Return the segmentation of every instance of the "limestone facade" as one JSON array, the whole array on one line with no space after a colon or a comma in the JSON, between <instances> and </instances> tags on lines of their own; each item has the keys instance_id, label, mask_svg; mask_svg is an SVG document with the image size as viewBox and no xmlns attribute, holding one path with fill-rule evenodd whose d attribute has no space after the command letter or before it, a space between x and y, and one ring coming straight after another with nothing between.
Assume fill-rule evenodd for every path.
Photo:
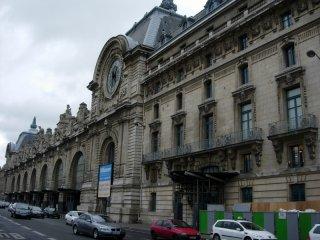
<instances>
[{"instance_id":1,"label":"limestone facade","mask_svg":"<svg viewBox=\"0 0 320 240\"><path fill-rule=\"evenodd\" d=\"M144 117L145 121L144 142L142 212L143 219L148 222L163 217L181 218L191 223L195 223L198 209L207 209L208 205L224 205L226 210L236 209L239 203L250 203L252 210L268 211L272 210L270 203L276 203L284 207L284 203L304 201L311 209L316 206L313 201L320 201L320 166L318 132L318 122L320 111L318 99L320 79L318 75L320 61L316 58L310 58L305 54L311 49L320 52L320 9L319 1L293 1L251 0L249 1L229 1L224 5L203 18L151 55L147 61L148 72L143 80L144 94ZM295 90L297 98L291 96Z\"/></svg>"},{"instance_id":2,"label":"limestone facade","mask_svg":"<svg viewBox=\"0 0 320 240\"><path fill-rule=\"evenodd\" d=\"M177 6L170 0L163 0L162 4L149 12L124 35L111 38L104 46L98 59L92 80L87 87L92 93L91 110L84 103L80 104L77 114L73 116L70 107L61 115L56 130L38 128L34 122L29 131L21 134L15 144L9 142L6 153L7 163L0 172L5 185L4 192L9 200L24 201L43 206L53 205L63 212L76 208L83 210L107 213L117 221L128 222L139 220L146 222L161 218L175 217L196 224L198 211L213 206L222 205L229 211L242 202L251 204L251 210L258 209L257 203L309 202L320 201L320 151L318 137L318 120L320 116L320 103L318 99L320 84L318 59L307 57L306 52L312 50L320 53L320 0L208 0L203 10L193 17L185 17L176 13ZM110 198L98 198L98 186L99 166L106 163L113 163L113 178Z\"/></svg>"}]
</instances>

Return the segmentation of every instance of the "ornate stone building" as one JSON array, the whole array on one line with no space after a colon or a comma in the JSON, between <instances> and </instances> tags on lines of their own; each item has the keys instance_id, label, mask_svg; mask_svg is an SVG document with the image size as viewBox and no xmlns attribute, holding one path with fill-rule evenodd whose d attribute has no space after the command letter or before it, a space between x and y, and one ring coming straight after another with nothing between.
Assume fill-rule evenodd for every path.
<instances>
[{"instance_id":1,"label":"ornate stone building","mask_svg":"<svg viewBox=\"0 0 320 240\"><path fill-rule=\"evenodd\" d=\"M111 38L104 46L98 59L92 80L87 87L92 93L91 111L84 102L80 105L76 115L72 115L70 107L61 115L55 130L38 128L34 119L30 130L21 134L15 144L9 142L6 153L7 163L0 172L4 174L5 192L8 199L36 204L57 206L63 212L73 209L106 212L117 221L127 222L139 219L145 222L164 217L173 217L196 223L199 209L223 207L229 210L238 207L239 203L250 210L272 210L272 202L281 206L285 202L297 203L303 201L307 207L313 208L320 200L320 168L318 132L318 120L320 113L320 103L317 98L320 86L319 71L320 61L307 57L306 52L311 49L320 52L320 0L208 0L203 10L193 17L182 16L176 13L177 7L172 0L163 0L160 6L151 10L124 35ZM114 164L110 198L97 198L99 166L106 163Z\"/></svg>"}]
</instances>

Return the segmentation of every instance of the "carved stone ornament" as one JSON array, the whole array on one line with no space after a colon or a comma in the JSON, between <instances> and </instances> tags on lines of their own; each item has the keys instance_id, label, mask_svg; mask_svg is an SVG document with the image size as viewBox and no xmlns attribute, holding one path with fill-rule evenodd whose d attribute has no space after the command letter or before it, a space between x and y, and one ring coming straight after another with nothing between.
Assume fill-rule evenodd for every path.
<instances>
[{"instance_id":1,"label":"carved stone ornament","mask_svg":"<svg viewBox=\"0 0 320 240\"><path fill-rule=\"evenodd\" d=\"M163 163L162 162L158 162L155 164L155 168L157 169L158 174L157 175L160 180L161 178L162 173L162 169Z\"/></svg>"},{"instance_id":2,"label":"carved stone ornament","mask_svg":"<svg viewBox=\"0 0 320 240\"><path fill-rule=\"evenodd\" d=\"M107 129L111 129L112 127L112 126L111 122L107 119L104 121L104 125Z\"/></svg>"},{"instance_id":3,"label":"carved stone ornament","mask_svg":"<svg viewBox=\"0 0 320 240\"><path fill-rule=\"evenodd\" d=\"M275 140L272 142L276 156L277 161L280 165L282 163L283 157L283 142L279 140Z\"/></svg>"},{"instance_id":4,"label":"carved stone ornament","mask_svg":"<svg viewBox=\"0 0 320 240\"><path fill-rule=\"evenodd\" d=\"M299 0L297 5L297 9L299 13L301 13L308 9L308 6L307 1L303 0Z\"/></svg>"},{"instance_id":5,"label":"carved stone ornament","mask_svg":"<svg viewBox=\"0 0 320 240\"><path fill-rule=\"evenodd\" d=\"M236 168L236 161L237 153L235 149L228 149L227 152L228 157L231 163L232 170L235 170Z\"/></svg>"},{"instance_id":6,"label":"carved stone ornament","mask_svg":"<svg viewBox=\"0 0 320 240\"><path fill-rule=\"evenodd\" d=\"M253 36L253 37L257 37L261 32L261 29L259 24L253 24L251 27L251 32Z\"/></svg>"},{"instance_id":7,"label":"carved stone ornament","mask_svg":"<svg viewBox=\"0 0 320 240\"><path fill-rule=\"evenodd\" d=\"M222 47L220 46L218 46L216 47L214 52L216 56L220 56L222 53Z\"/></svg>"},{"instance_id":8,"label":"carved stone ornament","mask_svg":"<svg viewBox=\"0 0 320 240\"><path fill-rule=\"evenodd\" d=\"M309 157L312 161L313 160L316 158L316 148L317 138L316 134L309 134L305 136L305 143L308 149Z\"/></svg>"},{"instance_id":9,"label":"carved stone ornament","mask_svg":"<svg viewBox=\"0 0 320 240\"><path fill-rule=\"evenodd\" d=\"M262 24L262 28L265 30L268 30L272 28L272 17L270 16L268 17L264 20Z\"/></svg>"},{"instance_id":10,"label":"carved stone ornament","mask_svg":"<svg viewBox=\"0 0 320 240\"><path fill-rule=\"evenodd\" d=\"M256 165L259 167L261 167L261 163L262 149L262 143L258 143L260 144L254 144L251 149L252 151L252 153L255 157Z\"/></svg>"},{"instance_id":11,"label":"carved stone ornament","mask_svg":"<svg viewBox=\"0 0 320 240\"><path fill-rule=\"evenodd\" d=\"M204 102L204 103L198 106L199 110L201 114L206 114L210 112L213 112L213 108L216 104L216 101L212 99L212 100Z\"/></svg>"},{"instance_id":12,"label":"carved stone ornament","mask_svg":"<svg viewBox=\"0 0 320 240\"><path fill-rule=\"evenodd\" d=\"M231 50L233 46L233 39L234 38L231 37L227 38L224 42L224 48L226 52Z\"/></svg>"},{"instance_id":13,"label":"carved stone ornament","mask_svg":"<svg viewBox=\"0 0 320 240\"><path fill-rule=\"evenodd\" d=\"M180 111L175 114L171 116L172 120L173 120L174 124L180 124L185 117L186 116L186 112L184 111Z\"/></svg>"}]
</instances>

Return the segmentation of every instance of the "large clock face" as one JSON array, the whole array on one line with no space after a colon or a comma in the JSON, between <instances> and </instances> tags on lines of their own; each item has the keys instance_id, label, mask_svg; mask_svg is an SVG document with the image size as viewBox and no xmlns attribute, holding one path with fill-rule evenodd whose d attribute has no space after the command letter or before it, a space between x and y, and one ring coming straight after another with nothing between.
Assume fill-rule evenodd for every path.
<instances>
[{"instance_id":1,"label":"large clock face","mask_svg":"<svg viewBox=\"0 0 320 240\"><path fill-rule=\"evenodd\" d=\"M106 81L107 87L107 91L109 95L112 95L115 91L121 78L122 70L122 62L118 59L112 63L112 64L109 70L109 72L107 78L107 83Z\"/></svg>"}]
</instances>

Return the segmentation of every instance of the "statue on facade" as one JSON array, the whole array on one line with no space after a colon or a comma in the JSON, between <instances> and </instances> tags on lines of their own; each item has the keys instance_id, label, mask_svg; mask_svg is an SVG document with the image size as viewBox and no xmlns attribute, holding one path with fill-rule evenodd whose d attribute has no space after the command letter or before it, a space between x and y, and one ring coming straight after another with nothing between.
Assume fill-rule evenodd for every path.
<instances>
[{"instance_id":1,"label":"statue on facade","mask_svg":"<svg viewBox=\"0 0 320 240\"><path fill-rule=\"evenodd\" d=\"M174 4L173 0L163 0L160 6L160 7L170 11L175 11L176 13L177 9L177 5L175 4Z\"/></svg>"}]
</instances>

